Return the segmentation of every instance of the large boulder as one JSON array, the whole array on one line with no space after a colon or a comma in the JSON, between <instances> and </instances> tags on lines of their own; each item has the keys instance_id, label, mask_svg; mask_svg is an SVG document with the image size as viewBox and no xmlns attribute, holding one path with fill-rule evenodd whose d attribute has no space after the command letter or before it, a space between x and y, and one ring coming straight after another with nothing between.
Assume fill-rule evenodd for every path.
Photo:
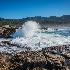
<instances>
[{"instance_id":1,"label":"large boulder","mask_svg":"<svg viewBox=\"0 0 70 70\"><path fill-rule=\"evenodd\" d=\"M14 26L15 27L7 25L5 26L0 27L0 37L6 38L11 36L10 35L14 33L16 31L16 27Z\"/></svg>"}]
</instances>

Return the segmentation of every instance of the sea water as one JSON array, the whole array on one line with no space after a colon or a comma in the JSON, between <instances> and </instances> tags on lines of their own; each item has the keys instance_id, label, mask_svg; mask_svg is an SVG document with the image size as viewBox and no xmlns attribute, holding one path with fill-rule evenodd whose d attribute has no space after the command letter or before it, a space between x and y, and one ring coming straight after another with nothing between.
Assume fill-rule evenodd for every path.
<instances>
[{"instance_id":1,"label":"sea water","mask_svg":"<svg viewBox=\"0 0 70 70\"><path fill-rule=\"evenodd\" d=\"M16 31L12 36L14 37L10 40L11 39L3 39L5 40L9 40L11 44L15 44L17 46L11 46L11 47L8 45L5 46L0 48L0 51L3 52L10 52L8 53L15 52L19 52L28 50L32 50L36 51L37 50L41 50L42 48L54 46L70 44L70 28L69 27L65 27L53 28L49 28L46 30L39 28L41 27L38 22L37 24L35 21L26 21L28 22L24 22L26 23L21 26L23 27L18 27L20 28L16 29ZM0 39L0 42L4 40L2 39ZM17 47L18 46L20 47Z\"/></svg>"}]
</instances>

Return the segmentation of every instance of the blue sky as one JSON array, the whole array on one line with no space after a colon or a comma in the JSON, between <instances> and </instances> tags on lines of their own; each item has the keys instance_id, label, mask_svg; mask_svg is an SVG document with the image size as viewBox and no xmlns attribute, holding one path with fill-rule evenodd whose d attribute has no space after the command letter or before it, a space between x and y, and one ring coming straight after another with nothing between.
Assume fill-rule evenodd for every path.
<instances>
[{"instance_id":1,"label":"blue sky","mask_svg":"<svg viewBox=\"0 0 70 70\"><path fill-rule=\"evenodd\" d=\"M0 0L0 17L7 18L11 18L9 19L14 18L16 19L17 17L17 19L20 18L30 17L37 16L49 17L50 16L59 16L66 15L70 15L70 0Z\"/></svg>"}]
</instances>

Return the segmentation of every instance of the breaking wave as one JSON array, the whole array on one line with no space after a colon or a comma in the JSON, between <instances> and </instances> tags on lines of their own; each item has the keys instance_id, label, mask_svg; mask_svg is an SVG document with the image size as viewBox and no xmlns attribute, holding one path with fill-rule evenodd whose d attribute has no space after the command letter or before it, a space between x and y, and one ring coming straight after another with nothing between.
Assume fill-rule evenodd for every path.
<instances>
[{"instance_id":1,"label":"breaking wave","mask_svg":"<svg viewBox=\"0 0 70 70\"><path fill-rule=\"evenodd\" d=\"M69 44L70 42L70 38L69 33L65 33L68 31L64 31L68 29L63 30L65 29L60 29L56 30L58 29L49 28L46 30L41 30L40 27L39 23L37 23L34 21L29 21L25 22L24 26L23 24L21 28L19 28L13 36L13 38L15 34L15 39L12 40L11 43L16 44L20 46L23 46L28 47L32 50L37 50L41 49L45 47L48 47L58 45Z\"/></svg>"},{"instance_id":2,"label":"breaking wave","mask_svg":"<svg viewBox=\"0 0 70 70\"><path fill-rule=\"evenodd\" d=\"M14 51L21 52L19 51L30 50L40 50L45 47L47 47L59 45L70 44L70 28L65 28L61 29L63 28L59 29L61 28L56 29L52 28L47 28L49 29L45 30L40 29L40 27L39 23L37 23L34 21L29 21L25 22L22 26L23 27L18 27L20 28L16 29L16 31L13 35L13 39L10 41L12 45L13 44L20 46L21 47L18 47L14 46L9 49L5 47L1 49L0 50L1 52L2 50L5 51L10 52Z\"/></svg>"},{"instance_id":3,"label":"breaking wave","mask_svg":"<svg viewBox=\"0 0 70 70\"><path fill-rule=\"evenodd\" d=\"M25 22L22 26L23 27L18 27L20 28L16 30L16 31L13 35L14 38L19 37L31 37L35 35L35 34L39 29L40 28L39 23L37 23L34 21L29 21Z\"/></svg>"}]
</instances>

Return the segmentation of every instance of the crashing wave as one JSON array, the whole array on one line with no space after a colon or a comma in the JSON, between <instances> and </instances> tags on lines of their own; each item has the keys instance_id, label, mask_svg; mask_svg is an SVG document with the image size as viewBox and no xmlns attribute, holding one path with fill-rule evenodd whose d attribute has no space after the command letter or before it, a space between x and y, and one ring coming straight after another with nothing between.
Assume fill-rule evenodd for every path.
<instances>
[{"instance_id":1,"label":"crashing wave","mask_svg":"<svg viewBox=\"0 0 70 70\"><path fill-rule=\"evenodd\" d=\"M59 45L70 44L70 37L68 32L67 35L69 36L65 36L66 32L65 35L63 30L58 30L60 29L57 30L49 28L48 30L41 30L40 27L39 23L37 23L34 21L29 21L25 22L22 26L23 27L19 27L13 35L13 39L11 40L10 41L11 44L15 44L17 46L12 46L10 47L12 48L8 48L11 46L8 46L6 48L6 46L2 48L2 46L0 50L0 51L9 52L10 53L16 51L14 52L19 52L27 50L41 50L43 48L53 46Z\"/></svg>"}]
</instances>

